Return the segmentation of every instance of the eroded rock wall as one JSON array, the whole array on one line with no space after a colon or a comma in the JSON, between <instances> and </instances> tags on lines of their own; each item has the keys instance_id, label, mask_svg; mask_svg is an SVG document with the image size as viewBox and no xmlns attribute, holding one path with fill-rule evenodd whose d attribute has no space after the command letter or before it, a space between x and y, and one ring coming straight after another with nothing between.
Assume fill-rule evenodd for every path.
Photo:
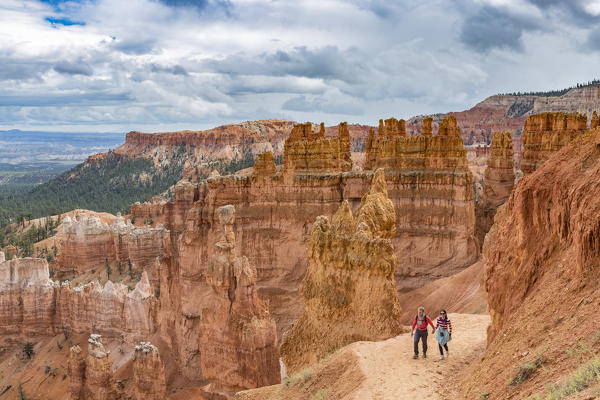
<instances>
[{"instance_id":1,"label":"eroded rock wall","mask_svg":"<svg viewBox=\"0 0 600 400\"><path fill-rule=\"evenodd\" d=\"M524 174L530 174L546 161L551 155L555 153L579 135L586 132L587 128L587 119L586 115L575 113L568 114L560 112L552 113L547 112L539 114L532 115L526 120L522 136L523 154L521 164L521 169Z\"/></svg>"},{"instance_id":2,"label":"eroded rock wall","mask_svg":"<svg viewBox=\"0 0 600 400\"><path fill-rule=\"evenodd\" d=\"M134 395L135 400L164 400L168 398L164 367L158 348L151 343L147 342L142 342L135 347L135 351L133 365Z\"/></svg>"},{"instance_id":3,"label":"eroded rock wall","mask_svg":"<svg viewBox=\"0 0 600 400\"><path fill-rule=\"evenodd\" d=\"M58 260L58 267L63 271L74 271L78 274L91 270L101 269L105 268L107 261L114 269L118 263L125 267L130 263L138 270L145 269L152 265L163 252L163 241L168 238L168 232L159 225L155 228L133 226L129 220L125 221L119 214L112 225L102 224L99 218L92 214L88 219L83 213L71 219L68 215L62 222L62 242Z\"/></svg>"},{"instance_id":4,"label":"eroded rock wall","mask_svg":"<svg viewBox=\"0 0 600 400\"><path fill-rule=\"evenodd\" d=\"M513 188L515 179L514 166L514 155L512 139L510 132L496 132L492 139L491 150L484 176L484 182L482 192L477 201L476 210L476 235L481 246L483 241L493 222L496 209L508 199Z\"/></svg>"},{"instance_id":5,"label":"eroded rock wall","mask_svg":"<svg viewBox=\"0 0 600 400\"><path fill-rule=\"evenodd\" d=\"M394 277L397 261L391 238L396 230L396 217L393 203L388 197L384 171L380 169L375 174L371 189L363 198L354 218L348 202L344 201L330 222L326 216L319 216L313 226L307 253L310 265L300 288L300 293L306 310L284 335L281 347L281 355L288 371L293 373L303 367L312 364L341 347L355 341L366 340L382 340L402 333L401 314Z\"/></svg>"}]
</instances>

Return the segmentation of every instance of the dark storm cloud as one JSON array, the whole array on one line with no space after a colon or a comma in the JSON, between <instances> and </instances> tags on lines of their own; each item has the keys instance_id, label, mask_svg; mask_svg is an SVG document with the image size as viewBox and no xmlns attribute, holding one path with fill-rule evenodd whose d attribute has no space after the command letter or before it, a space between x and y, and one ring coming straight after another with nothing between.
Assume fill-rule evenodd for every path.
<instances>
[{"instance_id":1,"label":"dark storm cloud","mask_svg":"<svg viewBox=\"0 0 600 400\"><path fill-rule=\"evenodd\" d=\"M140 55L152 53L155 50L156 40L152 39L141 39L131 40L127 39L123 40L115 40L109 45L114 49L126 54L131 55Z\"/></svg>"},{"instance_id":2,"label":"dark storm cloud","mask_svg":"<svg viewBox=\"0 0 600 400\"><path fill-rule=\"evenodd\" d=\"M67 75L79 75L90 76L93 74L93 70L91 66L85 63L78 63L62 62L54 64L53 68L56 72Z\"/></svg>"},{"instance_id":3,"label":"dark storm cloud","mask_svg":"<svg viewBox=\"0 0 600 400\"><path fill-rule=\"evenodd\" d=\"M234 75L247 75L292 76L312 78L320 78L330 80L338 80L351 83L360 81L362 76L369 72L365 64L365 59L355 47L341 52L337 46L327 46L315 49L310 49L304 45L288 51L277 51L273 53L264 53L255 57L249 57L244 54L238 54L230 56L222 60L211 60L206 62L206 67L215 72Z\"/></svg>"},{"instance_id":4,"label":"dark storm cloud","mask_svg":"<svg viewBox=\"0 0 600 400\"><path fill-rule=\"evenodd\" d=\"M460 40L469 47L477 51L485 52L495 48L502 49L509 49L518 51L522 51L522 35L525 30L532 30L537 29L537 24L534 20L528 19L523 16L518 16L512 15L505 10L490 6L484 6L473 14L467 16L463 24L460 36Z\"/></svg>"},{"instance_id":5,"label":"dark storm cloud","mask_svg":"<svg viewBox=\"0 0 600 400\"><path fill-rule=\"evenodd\" d=\"M134 100L128 93L95 93L90 91L86 93L50 95L49 94L21 95L0 95L0 107L41 107L64 106L75 106L86 107L96 105L108 105L125 102Z\"/></svg>"},{"instance_id":6,"label":"dark storm cloud","mask_svg":"<svg viewBox=\"0 0 600 400\"><path fill-rule=\"evenodd\" d=\"M187 71L181 66L180 65L170 66L164 66L156 64L152 64L150 67L151 71L155 73L159 72L168 73L175 75L179 75L186 76L188 75Z\"/></svg>"}]
</instances>

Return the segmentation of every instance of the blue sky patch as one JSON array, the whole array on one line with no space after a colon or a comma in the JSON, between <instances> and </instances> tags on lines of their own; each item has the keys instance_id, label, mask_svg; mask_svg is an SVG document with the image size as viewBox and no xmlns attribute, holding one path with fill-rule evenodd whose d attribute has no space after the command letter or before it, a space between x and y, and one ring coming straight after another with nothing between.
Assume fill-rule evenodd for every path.
<instances>
[{"instance_id":1,"label":"blue sky patch","mask_svg":"<svg viewBox=\"0 0 600 400\"><path fill-rule=\"evenodd\" d=\"M85 26L86 24L85 22L81 21L75 21L71 20L68 18L64 17L60 18L51 17L47 17L44 19L54 25L58 25L71 26L76 25Z\"/></svg>"}]
</instances>

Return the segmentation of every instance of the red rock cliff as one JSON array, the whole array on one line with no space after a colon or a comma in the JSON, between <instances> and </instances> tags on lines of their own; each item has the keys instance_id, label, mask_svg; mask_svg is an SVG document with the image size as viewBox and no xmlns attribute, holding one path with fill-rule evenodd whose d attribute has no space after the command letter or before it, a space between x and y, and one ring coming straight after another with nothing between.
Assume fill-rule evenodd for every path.
<instances>
[{"instance_id":1,"label":"red rock cliff","mask_svg":"<svg viewBox=\"0 0 600 400\"><path fill-rule=\"evenodd\" d=\"M523 152L523 156L521 164L521 169L525 175L533 172L553 154L562 148L577 136L587 131L587 116L576 113L569 114L563 113L543 113L530 116L526 121L522 136Z\"/></svg>"},{"instance_id":2,"label":"red rock cliff","mask_svg":"<svg viewBox=\"0 0 600 400\"><path fill-rule=\"evenodd\" d=\"M488 349L472 369L463 385L460 398L471 399L484 392L489 399L523 398L536 395L545 396L545 382L564 382L565 375L575 370L600 350L600 344L588 329L578 329L583 321L594 321L597 315L599 282L597 278L600 261L600 234L597 178L600 173L600 130L578 135L533 172L521 179L515 187L507 203L498 210L494 224L486 237L484 248L485 269L483 281L487 292L492 324L488 331ZM518 375L523 365L534 365L526 378L509 385ZM580 348L590 348L589 352L578 353Z\"/></svg>"},{"instance_id":3,"label":"red rock cliff","mask_svg":"<svg viewBox=\"0 0 600 400\"><path fill-rule=\"evenodd\" d=\"M483 189L481 194L477 201L476 212L476 234L480 244L483 245L483 239L493 223L494 216L498 207L508 199L513 188L515 179L514 168L514 155L512 139L510 132L496 132L493 137L491 148L491 154L488 160L485 172Z\"/></svg>"}]
</instances>

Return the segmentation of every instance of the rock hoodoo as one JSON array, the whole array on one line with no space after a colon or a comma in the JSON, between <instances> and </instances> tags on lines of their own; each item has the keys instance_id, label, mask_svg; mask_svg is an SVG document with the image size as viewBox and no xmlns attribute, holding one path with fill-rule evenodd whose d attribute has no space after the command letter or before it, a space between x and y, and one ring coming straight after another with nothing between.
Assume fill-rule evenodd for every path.
<instances>
[{"instance_id":1,"label":"rock hoodoo","mask_svg":"<svg viewBox=\"0 0 600 400\"><path fill-rule=\"evenodd\" d=\"M240 390L278 383L280 379L279 357L277 347L277 334L275 322L271 320L267 304L260 300L256 285L257 275L256 268L251 265L246 257L235 256L236 240L233 228L235 217L235 208L230 204L217 209L218 221L222 228L219 239L215 245L215 249L204 272L205 282L198 282L193 292L187 292L191 296L199 296L203 301L193 304L194 299L184 300L187 320L196 320L194 324L186 328L184 357L188 360L187 365L196 365L198 360L202 371L184 368L184 373L193 376L201 372L203 378L211 381L211 391L230 393ZM195 348L195 343L199 353L189 352Z\"/></svg>"},{"instance_id":2,"label":"rock hoodoo","mask_svg":"<svg viewBox=\"0 0 600 400\"><path fill-rule=\"evenodd\" d=\"M553 154L559 150L579 135L587 131L587 119L586 115L575 113L568 114L560 112L555 113L544 113L532 115L526 121L522 135L523 153L523 157L521 163L521 169L525 175L533 172Z\"/></svg>"},{"instance_id":3,"label":"rock hoodoo","mask_svg":"<svg viewBox=\"0 0 600 400\"><path fill-rule=\"evenodd\" d=\"M480 197L478 198L476 208L476 234L481 246L483 244L483 239L493 223L496 209L508 199L513 188L515 179L514 168L514 155L512 139L510 132L495 132L492 140L490 157L488 159L484 177L483 189Z\"/></svg>"},{"instance_id":4,"label":"rock hoodoo","mask_svg":"<svg viewBox=\"0 0 600 400\"><path fill-rule=\"evenodd\" d=\"M325 137L325 127L322 122L318 133L313 132L311 123L307 123L295 125L292 129L290 136L285 142L284 146L283 165L286 172L291 173L310 173L339 172L350 171L352 167L350 139L347 123L340 123L338 137Z\"/></svg>"},{"instance_id":5,"label":"rock hoodoo","mask_svg":"<svg viewBox=\"0 0 600 400\"><path fill-rule=\"evenodd\" d=\"M400 307L398 301L396 286L393 277L397 262L391 238L395 232L396 218L393 202L388 198L384 172L381 168L375 173L370 191L363 198L354 218L348 202L344 201L330 222L326 216L319 216L313 226L308 251L309 267L299 290L305 305L305 312L284 335L280 351L289 373L315 362L339 348L354 341L367 340L381 340L397 335L402 332Z\"/></svg>"},{"instance_id":6,"label":"rock hoodoo","mask_svg":"<svg viewBox=\"0 0 600 400\"><path fill-rule=\"evenodd\" d=\"M109 356L109 352L104 347L101 341L101 336L97 334L91 334L88 340L88 354L85 364L85 374L83 378L83 386L84 400L117 400L117 393L114 384L112 365L112 361Z\"/></svg>"},{"instance_id":7,"label":"rock hoodoo","mask_svg":"<svg viewBox=\"0 0 600 400\"><path fill-rule=\"evenodd\" d=\"M69 390L68 388L69 395L71 400L85 400L84 394L85 372L86 365L85 358L79 345L74 345L70 350L68 364Z\"/></svg>"},{"instance_id":8,"label":"rock hoodoo","mask_svg":"<svg viewBox=\"0 0 600 400\"><path fill-rule=\"evenodd\" d=\"M135 351L133 364L134 394L136 400L163 400L168 398L166 384L164 366L157 347L148 342L142 342L135 347Z\"/></svg>"},{"instance_id":9,"label":"rock hoodoo","mask_svg":"<svg viewBox=\"0 0 600 400\"><path fill-rule=\"evenodd\" d=\"M207 269L209 260L216 250L211 244L219 240L218 232L211 228L217 224L217 208L231 203L236 209L237 252L247 257L250 264L256 266L258 278L257 286L262 297L269 300L271 316L276 320L279 335L302 313L302 304L297 291L307 267L305 248L310 238L312 224L319 215L332 216L345 199L354 213L358 208L362 197L369 189L374 171L342 171L337 166L316 160L331 159L323 149L336 149L346 140L340 137L321 139L307 124L295 127L294 136L287 143L284 165L273 174L261 175L263 161L253 174L214 177L197 185L182 183L176 186L174 202L167 203L156 220L163 220L177 246L177 269L173 272L180 280L182 293L175 296L174 300L181 298L181 308L186 327L193 326L192 320L197 313L197 304L193 299ZM404 292L417 288L433 280L454 274L472 263L477 257L479 249L474 234L474 215L472 175L467 166L466 152L456 131L455 122L450 119L445 123L442 136L402 136L402 123L388 119L390 136L380 137L371 132L369 152L380 157L378 163L385 167L389 197L396 208L396 231L391 239L399 262L395 275L398 290ZM313 148L306 143L321 143L322 147ZM343 137L345 129L343 124L337 129ZM190 365L190 371L198 371L200 367ZM142 211L136 206L135 213Z\"/></svg>"}]
</instances>

